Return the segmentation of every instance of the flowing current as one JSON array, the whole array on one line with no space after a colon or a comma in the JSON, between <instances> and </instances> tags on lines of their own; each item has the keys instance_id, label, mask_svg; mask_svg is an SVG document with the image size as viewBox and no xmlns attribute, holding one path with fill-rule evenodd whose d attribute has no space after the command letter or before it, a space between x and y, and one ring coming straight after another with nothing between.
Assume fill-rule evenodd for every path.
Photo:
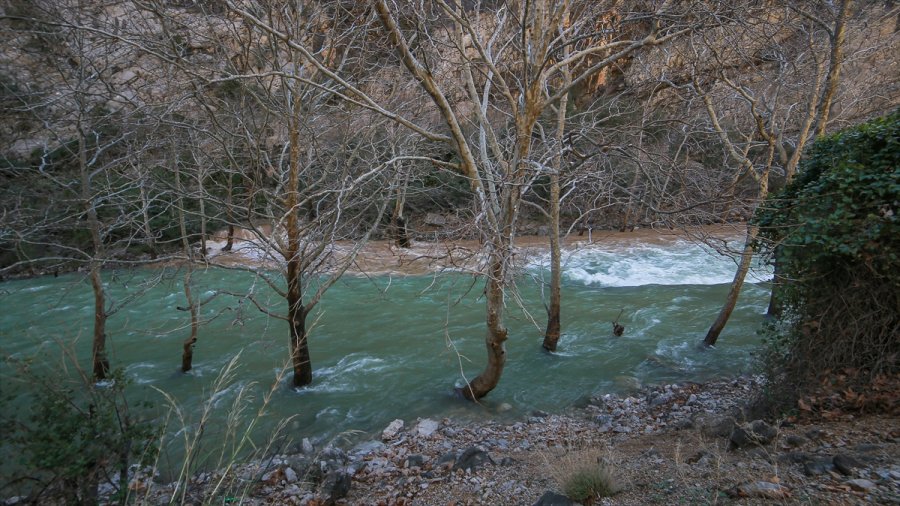
<instances>
[{"instance_id":1,"label":"flowing current","mask_svg":"<svg viewBox=\"0 0 900 506\"><path fill-rule=\"evenodd\" d=\"M112 367L123 367L133 384L129 387L134 398L148 400L162 412L167 408L160 390L175 398L187 418L171 427L170 433L197 423L202 407L211 401L213 417L204 437L212 447L225 431L226 420L240 392L253 394L243 417L252 418L271 389L271 400L252 431L255 440L262 442L278 423L290 418L283 435L294 443L305 437L320 443L352 430L374 435L396 417L411 422L418 417L472 419L517 417L532 410L559 411L592 393L621 392L640 384L688 380L699 381L750 370L761 339L756 334L768 301L770 274L763 270L752 271L736 308L714 351L696 347L718 312L735 271L735 261L684 240L659 243L598 244L564 251L562 306L563 333L557 354L545 354L540 345L546 320L540 279L547 279L546 254L533 255L526 270L516 278L515 295L508 299L508 363L500 384L479 406L452 397L452 386L478 374L484 363L484 322L483 281L458 272L433 276L346 276L328 291L309 320L314 385L299 392L288 388L288 373L272 388L287 362L288 332L284 321L264 316L248 301L219 295L202 309L203 322L194 354L194 370L186 375L179 374L181 343L188 334L188 318L182 286L183 272L166 272L163 280L148 288L142 284L161 275L161 270L111 271L104 273L111 303L147 289L113 315L108 324L108 347ZM93 300L88 280L81 273L0 283L0 353L20 359L35 356L46 362L58 363L61 345L72 347L84 370L89 370ZM210 268L196 273L194 291L202 300L222 288L234 293L253 293L258 301L283 311L284 303L263 282L246 273ZM9 378L13 368L4 362L0 387L4 396L13 395L12 404L28 402ZM213 384L220 372L238 353L237 370L214 392ZM625 335L613 338L610 323L620 312Z\"/></svg>"}]
</instances>

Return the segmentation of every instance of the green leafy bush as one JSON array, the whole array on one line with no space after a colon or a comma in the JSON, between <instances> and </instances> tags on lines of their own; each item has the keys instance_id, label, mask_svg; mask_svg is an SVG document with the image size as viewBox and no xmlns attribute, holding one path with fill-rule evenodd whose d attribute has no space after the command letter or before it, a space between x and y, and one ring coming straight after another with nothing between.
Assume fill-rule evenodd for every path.
<instances>
[{"instance_id":1,"label":"green leafy bush","mask_svg":"<svg viewBox=\"0 0 900 506\"><path fill-rule=\"evenodd\" d=\"M112 499L124 504L127 498L130 471L153 453L154 445L159 436L157 428L144 415L149 413L147 405L130 405L125 394L128 383L121 370L115 371L109 380L96 385L86 376L66 377L63 373L51 372L29 361L10 361L16 368L3 376L4 385L18 387L3 390L1 423L4 428L3 454L19 456L12 476L7 476L3 487L28 494L31 501L40 502L61 500L68 504L93 504L97 502L98 486L105 483L115 490Z\"/></svg>"},{"instance_id":2,"label":"green leafy bush","mask_svg":"<svg viewBox=\"0 0 900 506\"><path fill-rule=\"evenodd\" d=\"M880 373L896 373L900 341L900 266L897 259L900 252L900 111L816 141L803 160L798 178L780 192L772 195L758 211L755 220L760 226L759 250L776 257L778 278L777 298L784 311L772 328L768 357L769 369L777 376L772 383L790 384L802 388L839 369L865 371L870 379Z\"/></svg>"}]
</instances>

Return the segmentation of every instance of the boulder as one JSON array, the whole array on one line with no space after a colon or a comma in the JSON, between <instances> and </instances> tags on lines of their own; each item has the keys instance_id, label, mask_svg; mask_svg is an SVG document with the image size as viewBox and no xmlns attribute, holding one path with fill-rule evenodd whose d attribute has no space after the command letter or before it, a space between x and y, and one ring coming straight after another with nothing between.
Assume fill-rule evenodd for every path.
<instances>
[{"instance_id":1,"label":"boulder","mask_svg":"<svg viewBox=\"0 0 900 506\"><path fill-rule=\"evenodd\" d=\"M833 459L830 457L820 457L807 461L804 465L804 473L808 476L815 476L825 474L833 470L834 468Z\"/></svg>"},{"instance_id":2,"label":"boulder","mask_svg":"<svg viewBox=\"0 0 900 506\"><path fill-rule=\"evenodd\" d=\"M326 504L331 505L335 504L338 500L347 496L349 492L352 482L351 477L345 470L336 470L328 473L322 483L321 488L322 495L325 497Z\"/></svg>"},{"instance_id":3,"label":"boulder","mask_svg":"<svg viewBox=\"0 0 900 506\"><path fill-rule=\"evenodd\" d=\"M842 454L834 455L833 462L834 467L844 475L852 475L855 469L865 467L860 462L850 455Z\"/></svg>"},{"instance_id":4,"label":"boulder","mask_svg":"<svg viewBox=\"0 0 900 506\"><path fill-rule=\"evenodd\" d=\"M401 419L395 419L383 430L382 435L382 440L389 440L394 438L397 436L404 426L404 421Z\"/></svg>"},{"instance_id":5,"label":"boulder","mask_svg":"<svg viewBox=\"0 0 900 506\"><path fill-rule=\"evenodd\" d=\"M470 469L474 471L488 463L494 464L490 456L485 450L478 446L473 446L468 448L461 454L457 458L453 466L454 471L458 469L465 470Z\"/></svg>"},{"instance_id":6,"label":"boulder","mask_svg":"<svg viewBox=\"0 0 900 506\"><path fill-rule=\"evenodd\" d=\"M845 482L854 490L860 492L869 492L876 488L876 484L870 480L864 479L855 479Z\"/></svg>"},{"instance_id":7,"label":"boulder","mask_svg":"<svg viewBox=\"0 0 900 506\"><path fill-rule=\"evenodd\" d=\"M552 491L546 491L534 505L535 506L573 506L578 504L565 496Z\"/></svg>"},{"instance_id":8,"label":"boulder","mask_svg":"<svg viewBox=\"0 0 900 506\"><path fill-rule=\"evenodd\" d=\"M437 431L440 426L440 422L430 419L425 418L419 421L415 427L414 431L417 436L426 438L431 436Z\"/></svg>"},{"instance_id":9,"label":"boulder","mask_svg":"<svg viewBox=\"0 0 900 506\"><path fill-rule=\"evenodd\" d=\"M729 438L731 448L740 448L753 445L765 445L772 441L778 434L778 430L765 422L761 420L755 420L749 424L735 426Z\"/></svg>"}]
</instances>

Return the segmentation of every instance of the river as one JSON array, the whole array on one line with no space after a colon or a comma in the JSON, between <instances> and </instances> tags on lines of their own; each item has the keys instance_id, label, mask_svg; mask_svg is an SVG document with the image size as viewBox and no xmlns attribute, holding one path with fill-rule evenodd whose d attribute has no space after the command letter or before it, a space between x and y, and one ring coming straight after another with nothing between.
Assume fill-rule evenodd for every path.
<instances>
[{"instance_id":1,"label":"river","mask_svg":"<svg viewBox=\"0 0 900 506\"><path fill-rule=\"evenodd\" d=\"M151 401L161 413L167 406L161 391L175 399L187 418L171 424L170 436L197 425L203 406L211 405L211 419L204 435L206 446L215 447L224 434L237 395L251 394L242 422L253 419L268 391L273 394L252 430L254 440L263 441L279 422L289 419L282 434L293 444L305 437L319 443L358 430L354 438L377 432L397 417L413 422L418 417L475 419L492 418L511 419L533 410L560 411L588 394L627 390L636 384L687 380L698 381L751 370L760 339L757 333L768 299L770 273L754 270L716 350L701 350L697 346L719 310L735 268L734 260L684 240L601 243L566 249L563 280L563 333L557 354L544 353L540 345L546 320L539 281L545 274L546 253L530 255L527 268L516 279L515 297L508 298L508 364L499 386L479 406L453 398L452 387L480 372L484 358L484 303L479 297L484 283L470 274L455 272L426 275L347 275L328 291L316 309L310 339L315 383L299 392L287 388L286 366L288 338L285 322L261 314L249 301L221 295L202 308L204 321L195 350L195 369L186 375L179 373L181 343L187 334L188 314L176 307L186 305L181 285L184 271L155 269L109 271L104 274L111 302L118 303L153 279L153 285L111 317L108 327L110 364L123 368L132 382L131 398ZM70 346L88 371L93 304L89 281L81 273L0 283L0 350L5 358L39 357L39 363L58 364L61 345ZM204 298L223 287L232 292L253 292L259 301L283 311L284 305L262 281L246 273L219 268L197 271L194 290ZM13 368L4 360L2 389L12 406L28 401L8 378ZM237 355L236 369L215 392L212 385L221 371ZM612 337L610 322L621 312L624 336ZM172 437L170 456L178 454L179 439Z\"/></svg>"}]
</instances>

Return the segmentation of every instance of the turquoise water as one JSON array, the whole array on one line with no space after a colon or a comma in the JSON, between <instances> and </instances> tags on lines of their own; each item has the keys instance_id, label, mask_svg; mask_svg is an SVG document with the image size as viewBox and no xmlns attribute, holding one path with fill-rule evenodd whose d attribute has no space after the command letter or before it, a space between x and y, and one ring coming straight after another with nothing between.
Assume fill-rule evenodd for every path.
<instances>
[{"instance_id":1,"label":"turquoise water","mask_svg":"<svg viewBox=\"0 0 900 506\"><path fill-rule=\"evenodd\" d=\"M584 249L566 255L563 294L563 333L558 354L546 354L540 345L546 318L541 300L541 257L519 276L508 307L508 364L499 387L478 406L452 397L452 386L481 371L484 358L484 303L479 297L484 283L470 275L345 277L329 290L315 311L310 339L315 384L301 391L289 390L287 374L277 381L289 355L286 322L263 315L248 301L220 295L202 309L204 321L195 350L193 371L186 375L179 373L182 340L188 335L188 314L176 307L186 305L181 284L184 272L160 270L112 271L105 273L111 304L146 289L109 319L108 344L112 367L123 367L133 382L132 395L165 406L161 390L176 399L190 424L196 423L205 400L213 398L212 421L204 437L213 448L224 431L224 421L241 389L255 396L248 409L254 413L266 393L274 387L271 400L254 430L254 437L264 439L280 421L292 416L284 435L295 443L305 437L323 442L345 431L377 432L396 417L411 422L417 417L477 419L515 417L531 410L559 411L588 394L619 390L634 378L644 383L703 379L750 370L760 340L756 333L767 305L768 289L765 272L749 280L717 350L701 350L696 346L717 314L734 270L734 261L707 252L687 242L663 246L635 245L614 250ZM93 304L89 282L81 273L0 283L0 353L17 358L39 355L48 361L59 360L61 345L71 347L88 370ZM247 273L210 268L196 273L194 291L203 298L222 288L235 293L251 293L280 312L285 305L263 282ZM240 352L237 369L221 391L213 393L210 386L222 369ZM626 331L621 338L612 337L610 321L621 311ZM10 381L2 381L3 394L16 393ZM2 373L8 376L11 367L4 363Z\"/></svg>"}]
</instances>

